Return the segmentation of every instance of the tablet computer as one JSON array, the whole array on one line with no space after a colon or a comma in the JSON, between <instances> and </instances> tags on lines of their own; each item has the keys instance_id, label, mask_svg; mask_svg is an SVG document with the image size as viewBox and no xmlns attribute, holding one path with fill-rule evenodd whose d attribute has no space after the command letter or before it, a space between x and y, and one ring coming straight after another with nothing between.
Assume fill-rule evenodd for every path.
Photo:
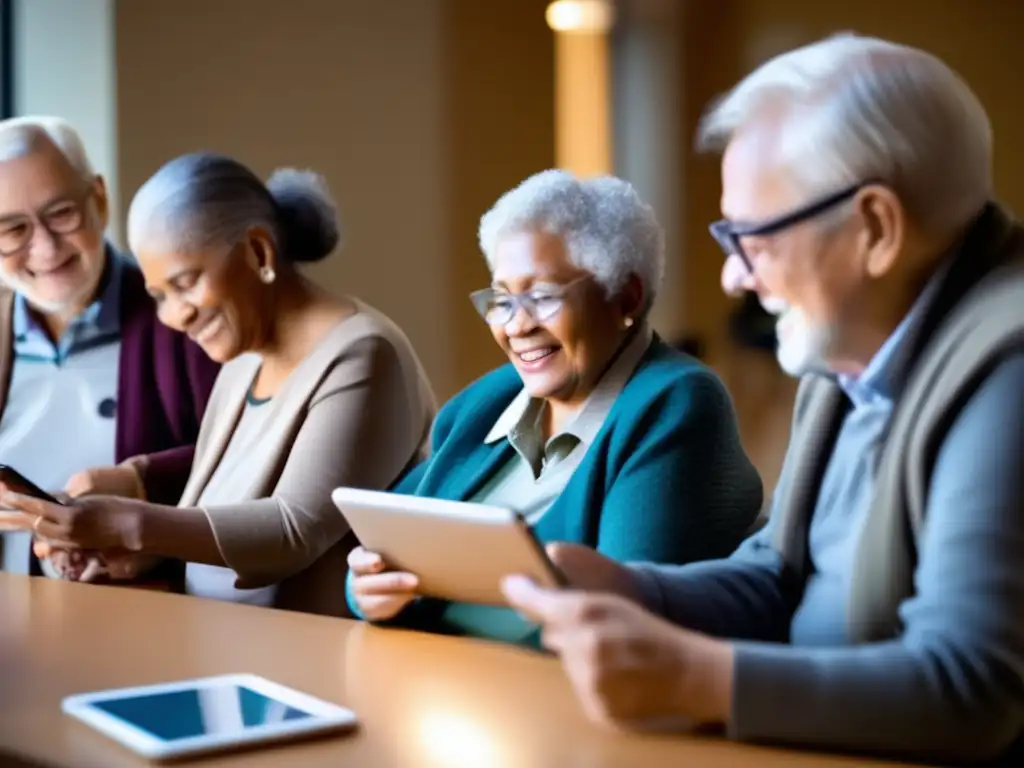
<instances>
[{"instance_id":1,"label":"tablet computer","mask_svg":"<svg viewBox=\"0 0 1024 768\"><path fill-rule=\"evenodd\" d=\"M501 580L508 575L521 574L548 588L566 586L566 578L553 563L523 517L513 510L492 506L340 487L333 492L332 499L365 549L381 554L390 569L411 572L419 578L419 594L462 602L499 606L508 604L500 590Z\"/></svg>"},{"instance_id":2,"label":"tablet computer","mask_svg":"<svg viewBox=\"0 0 1024 768\"><path fill-rule=\"evenodd\" d=\"M235 674L75 695L62 700L62 710L144 757L154 760L174 760L214 752L246 748L351 729L357 724L356 716L349 710L285 687L254 675Z\"/></svg>"}]
</instances>

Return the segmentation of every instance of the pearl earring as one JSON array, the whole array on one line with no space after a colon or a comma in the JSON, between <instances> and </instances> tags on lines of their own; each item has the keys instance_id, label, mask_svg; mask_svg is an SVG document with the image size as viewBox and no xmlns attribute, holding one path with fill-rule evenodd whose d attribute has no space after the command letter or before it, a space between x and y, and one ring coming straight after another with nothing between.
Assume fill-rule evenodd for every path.
<instances>
[{"instance_id":1,"label":"pearl earring","mask_svg":"<svg viewBox=\"0 0 1024 768\"><path fill-rule=\"evenodd\" d=\"M269 265L264 265L259 270L259 278L263 283L268 285L274 282L276 278L276 274L273 268Z\"/></svg>"},{"instance_id":2,"label":"pearl earring","mask_svg":"<svg viewBox=\"0 0 1024 768\"><path fill-rule=\"evenodd\" d=\"M631 317L626 317L623 322L625 328L629 328L633 326L635 320Z\"/></svg>"}]
</instances>

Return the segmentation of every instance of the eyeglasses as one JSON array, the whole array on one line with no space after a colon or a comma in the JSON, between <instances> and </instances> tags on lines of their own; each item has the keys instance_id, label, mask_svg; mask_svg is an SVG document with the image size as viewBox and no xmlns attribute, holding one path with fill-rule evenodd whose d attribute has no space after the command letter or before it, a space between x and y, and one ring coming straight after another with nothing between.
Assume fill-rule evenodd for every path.
<instances>
[{"instance_id":1,"label":"eyeglasses","mask_svg":"<svg viewBox=\"0 0 1024 768\"><path fill-rule=\"evenodd\" d=\"M555 316L563 307L568 294L574 289L590 278L588 274L563 285L539 287L524 293L515 294L491 288L475 291L470 296L472 303L484 320L490 325L507 325L517 314L521 308L536 322L545 322Z\"/></svg>"},{"instance_id":2,"label":"eyeglasses","mask_svg":"<svg viewBox=\"0 0 1024 768\"><path fill-rule=\"evenodd\" d=\"M814 201L795 210L759 223L749 224L736 224L724 218L711 224L709 228L710 232L727 256L736 255L740 257L749 271L753 272L752 262L742 247L741 238L748 237L769 236L820 215L852 197L864 187L873 182L863 182L846 188Z\"/></svg>"},{"instance_id":3,"label":"eyeglasses","mask_svg":"<svg viewBox=\"0 0 1024 768\"><path fill-rule=\"evenodd\" d=\"M46 229L50 234L55 236L71 234L81 229L85 223L85 203L93 191L91 187L76 198L64 199L52 204L33 217L26 214L17 214L0 218L0 256L9 256L25 248L31 243L37 223Z\"/></svg>"}]
</instances>

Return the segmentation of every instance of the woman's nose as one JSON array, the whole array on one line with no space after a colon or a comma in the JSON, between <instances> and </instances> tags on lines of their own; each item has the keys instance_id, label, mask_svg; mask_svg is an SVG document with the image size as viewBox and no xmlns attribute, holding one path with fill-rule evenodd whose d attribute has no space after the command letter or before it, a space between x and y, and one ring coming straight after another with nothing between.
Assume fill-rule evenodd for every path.
<instances>
[{"instance_id":1,"label":"woman's nose","mask_svg":"<svg viewBox=\"0 0 1024 768\"><path fill-rule=\"evenodd\" d=\"M187 330L188 326L196 319L197 309L189 303L173 297L166 297L161 305L159 313L161 321L172 328L182 331Z\"/></svg>"},{"instance_id":2,"label":"woman's nose","mask_svg":"<svg viewBox=\"0 0 1024 768\"><path fill-rule=\"evenodd\" d=\"M179 303L180 307L179 311L182 325L184 327L191 325L198 315L198 310L191 304L185 301Z\"/></svg>"},{"instance_id":3,"label":"woman's nose","mask_svg":"<svg viewBox=\"0 0 1024 768\"><path fill-rule=\"evenodd\" d=\"M529 311L522 306L518 306L512 318L506 324L505 329L507 336L518 336L523 335L533 330L537 325L536 321L532 316Z\"/></svg>"}]
</instances>

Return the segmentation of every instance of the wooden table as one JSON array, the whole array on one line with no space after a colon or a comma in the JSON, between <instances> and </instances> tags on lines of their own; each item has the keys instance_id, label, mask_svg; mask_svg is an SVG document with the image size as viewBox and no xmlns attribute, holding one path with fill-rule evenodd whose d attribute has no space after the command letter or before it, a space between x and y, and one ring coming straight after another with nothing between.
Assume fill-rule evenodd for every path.
<instances>
[{"instance_id":1,"label":"wooden table","mask_svg":"<svg viewBox=\"0 0 1024 768\"><path fill-rule=\"evenodd\" d=\"M361 728L351 736L203 760L202 765L363 767L574 768L605 766L787 766L865 766L868 762L744 746L713 738L625 735L610 732L586 722L556 661L524 651L485 643L375 628L358 623L124 588L91 586L0 574L0 750L28 765L116 768L146 764L123 748L60 712L60 699L72 693L233 672L253 673L351 708L360 716Z\"/></svg>"}]
</instances>

